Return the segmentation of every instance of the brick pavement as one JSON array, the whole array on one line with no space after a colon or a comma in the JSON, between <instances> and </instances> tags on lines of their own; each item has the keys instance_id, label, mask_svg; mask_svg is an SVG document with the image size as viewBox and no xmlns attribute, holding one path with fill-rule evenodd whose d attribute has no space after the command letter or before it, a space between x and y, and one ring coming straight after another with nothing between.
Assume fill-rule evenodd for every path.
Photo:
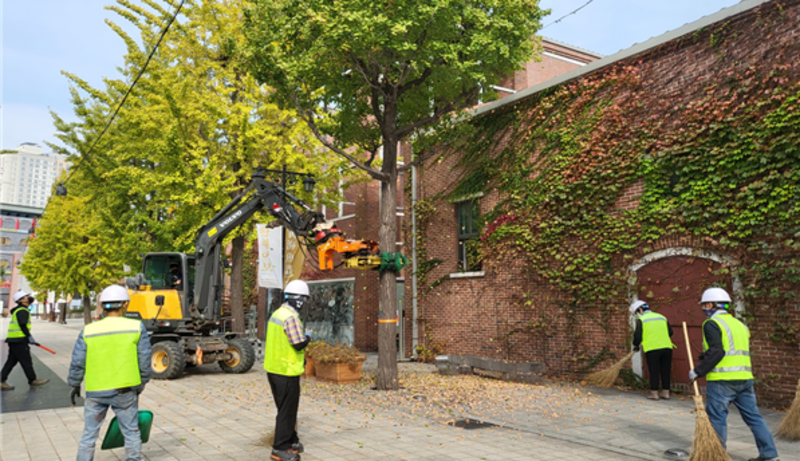
<instances>
[{"instance_id":1,"label":"brick pavement","mask_svg":"<svg viewBox=\"0 0 800 461\"><path fill-rule=\"evenodd\" d=\"M541 386L508 384L475 377L441 377L432 373L433 367L421 364L400 364L409 385L398 393L383 393L370 390L368 382L359 385L337 386L305 380L299 418L299 430L306 448L304 461L382 460L386 459L437 460L551 460L578 457L587 460L665 459L660 455L665 448L689 448L694 426L691 400L647 401L637 392L592 389L569 383ZM143 447L146 457L153 460L267 460L270 452L263 442L276 417L268 386L259 364L245 375L225 375L212 366L192 368L181 380L151 382L141 396L140 407L152 410L156 415L150 441ZM74 460L83 425L83 412L81 407L2 414L0 459L5 460ZM37 339L59 353L53 356L35 348L33 353L62 379L66 379L72 346L83 322L71 319L67 326L33 320ZM757 453L749 432L736 415L731 415L729 450L734 461L739 461ZM499 426L471 430L440 424L470 415ZM800 461L800 444L778 443L783 461ZM114 460L123 458L123 450L98 451L96 460ZM774 429L782 414L763 409L770 426ZM365 363L365 372L374 369L374 362ZM6 318L0 328L7 330ZM12 392L27 392L20 388Z\"/></svg>"}]
</instances>

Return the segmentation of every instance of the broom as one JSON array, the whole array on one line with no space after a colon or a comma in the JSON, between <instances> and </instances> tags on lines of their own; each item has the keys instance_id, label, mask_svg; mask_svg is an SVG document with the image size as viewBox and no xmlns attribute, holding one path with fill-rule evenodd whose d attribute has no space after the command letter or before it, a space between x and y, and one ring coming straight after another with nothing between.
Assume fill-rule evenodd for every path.
<instances>
[{"instance_id":1,"label":"broom","mask_svg":"<svg viewBox=\"0 0 800 461\"><path fill-rule=\"evenodd\" d=\"M729 461L730 459L726 451L722 446L721 442L716 432L710 422L706 413L702 397L700 394L696 380L693 384L695 393L694 398L696 410L696 421L695 434L691 450L689 461ZM683 328L687 349L687 354L690 366L690 369L694 369L691 346L689 340L686 322L683 322Z\"/></svg>"},{"instance_id":2,"label":"broom","mask_svg":"<svg viewBox=\"0 0 800 461\"><path fill-rule=\"evenodd\" d=\"M782 421L780 426L776 434L778 438L789 441L800 441L800 381L799 379L795 398L787 414Z\"/></svg>"},{"instance_id":3,"label":"broom","mask_svg":"<svg viewBox=\"0 0 800 461\"><path fill-rule=\"evenodd\" d=\"M632 358L635 353L636 352L632 351L624 357L624 358L605 370L593 373L587 377L587 380L600 386L607 387L613 385L616 380L623 365Z\"/></svg>"}]
</instances>

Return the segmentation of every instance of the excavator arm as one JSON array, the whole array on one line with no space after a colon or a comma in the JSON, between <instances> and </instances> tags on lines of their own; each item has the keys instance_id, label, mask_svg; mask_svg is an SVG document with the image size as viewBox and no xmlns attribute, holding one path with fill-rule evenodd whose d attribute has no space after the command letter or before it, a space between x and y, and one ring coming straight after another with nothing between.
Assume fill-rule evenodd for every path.
<instances>
[{"instance_id":1,"label":"excavator arm","mask_svg":"<svg viewBox=\"0 0 800 461\"><path fill-rule=\"evenodd\" d=\"M376 255L378 247L376 242L363 240L347 241L340 230L325 222L324 216L308 207L302 200L292 195L276 184L266 180L264 173L257 169L253 176L251 185L240 195L223 208L205 225L197 233L195 247L196 252L194 300L190 310L191 317L198 320L213 322L222 291L220 261L222 242L226 236L260 210L267 210L300 239L315 246L318 252L320 270L333 270L333 254L338 253L343 255L345 268L370 269L380 266L380 257Z\"/></svg>"},{"instance_id":2,"label":"excavator arm","mask_svg":"<svg viewBox=\"0 0 800 461\"><path fill-rule=\"evenodd\" d=\"M196 264L194 302L189 314L194 318L214 320L214 314L221 292L220 255L223 239L236 228L244 223L258 211L265 209L300 238L309 239L312 231L318 224L324 222L322 214L311 210L303 201L289 193L276 184L266 180L263 172L258 170L253 174L252 183L241 195L234 199L219 212L205 225L198 231L195 244Z\"/></svg>"}]
</instances>

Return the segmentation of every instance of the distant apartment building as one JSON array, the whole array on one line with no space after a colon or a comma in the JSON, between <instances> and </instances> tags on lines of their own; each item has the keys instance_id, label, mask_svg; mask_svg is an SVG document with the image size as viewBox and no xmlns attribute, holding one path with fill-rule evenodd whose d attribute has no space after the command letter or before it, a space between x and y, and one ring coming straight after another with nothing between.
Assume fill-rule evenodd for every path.
<instances>
[{"instance_id":1,"label":"distant apartment building","mask_svg":"<svg viewBox=\"0 0 800 461\"><path fill-rule=\"evenodd\" d=\"M36 221L42 214L52 191L52 185L62 173L68 169L68 163L59 155L52 153L44 153L42 147L32 143L23 143L13 152L0 155L0 300L3 310L7 310L12 300L10 295L20 289L25 290L30 289L24 277L18 271L34 229Z\"/></svg>"},{"instance_id":2,"label":"distant apartment building","mask_svg":"<svg viewBox=\"0 0 800 461\"><path fill-rule=\"evenodd\" d=\"M68 165L62 156L52 153L44 153L42 147L32 143L24 143L17 148L15 153L0 154L0 203L10 204L43 209L51 193L52 185L62 172L68 169Z\"/></svg>"},{"instance_id":3,"label":"distant apartment building","mask_svg":"<svg viewBox=\"0 0 800 461\"><path fill-rule=\"evenodd\" d=\"M13 301L11 295L18 290L30 290L27 282L18 270L27 249L36 221L42 214L43 209L0 203L0 303L3 312L7 312Z\"/></svg>"}]
</instances>

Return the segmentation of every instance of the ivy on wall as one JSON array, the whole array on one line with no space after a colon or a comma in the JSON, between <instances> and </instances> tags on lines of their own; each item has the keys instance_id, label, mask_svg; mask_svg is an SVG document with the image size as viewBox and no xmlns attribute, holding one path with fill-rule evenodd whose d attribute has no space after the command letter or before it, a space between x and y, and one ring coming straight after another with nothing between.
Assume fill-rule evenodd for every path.
<instances>
[{"instance_id":1,"label":"ivy on wall","mask_svg":"<svg viewBox=\"0 0 800 461\"><path fill-rule=\"evenodd\" d=\"M607 323L610 310L626 306L628 290L626 268L641 250L647 252L657 239L672 236L693 236L736 258L736 267L723 267L723 271L735 270L744 284L744 297L768 306L775 316L773 340L796 343L798 327L785 315L794 303L800 276L800 90L797 45L774 43L772 50L754 50L750 55L726 59L723 48L735 33L720 27L713 30L713 42L706 43L720 59L713 73L718 78L705 84L691 83L680 91L658 96L642 62L616 65L599 73L546 90L506 110L471 120L471 130L457 148L463 175L450 198L497 190L503 199L487 215L482 240L485 252L498 261L522 253L531 272L570 295L571 301L600 308L598 318ZM644 191L636 208L625 210L615 206L624 190L639 179L644 181ZM773 24L761 17L755 26L767 31Z\"/></svg>"}]
</instances>

